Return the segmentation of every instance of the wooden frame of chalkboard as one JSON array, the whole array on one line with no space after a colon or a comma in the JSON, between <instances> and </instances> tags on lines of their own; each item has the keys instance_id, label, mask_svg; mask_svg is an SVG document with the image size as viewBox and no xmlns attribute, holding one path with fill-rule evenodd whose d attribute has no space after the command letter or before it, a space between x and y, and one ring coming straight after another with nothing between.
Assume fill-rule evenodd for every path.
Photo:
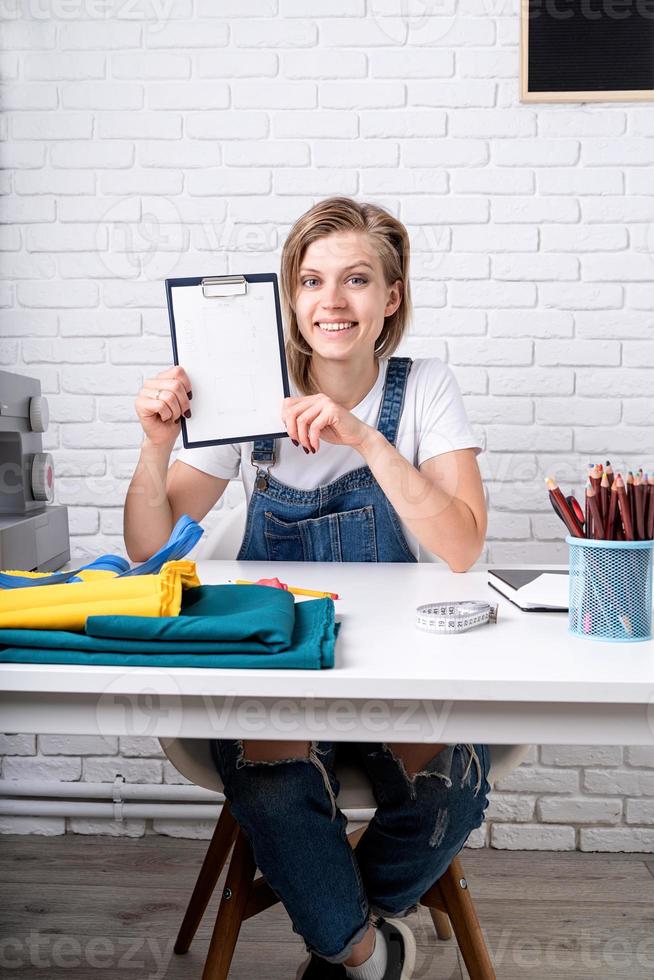
<instances>
[{"instance_id":1,"label":"wooden frame of chalkboard","mask_svg":"<svg viewBox=\"0 0 654 980\"><path fill-rule=\"evenodd\" d=\"M520 96L521 102L654 101L654 0L520 0L521 19Z\"/></svg>"}]
</instances>

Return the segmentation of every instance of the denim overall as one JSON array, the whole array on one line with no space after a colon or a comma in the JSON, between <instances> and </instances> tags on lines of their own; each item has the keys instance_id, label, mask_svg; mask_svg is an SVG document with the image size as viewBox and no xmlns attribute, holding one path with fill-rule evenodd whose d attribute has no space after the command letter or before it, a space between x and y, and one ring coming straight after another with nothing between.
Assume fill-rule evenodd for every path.
<instances>
[{"instance_id":1,"label":"denim overall","mask_svg":"<svg viewBox=\"0 0 654 980\"><path fill-rule=\"evenodd\" d=\"M303 937L307 950L331 962L343 962L367 932L372 914L400 918L416 910L419 899L445 871L472 831L482 824L488 803L490 759L486 745L448 745L416 774L410 774L386 743L311 742L306 756L301 742L296 756L268 762L248 760L243 739L215 739L210 746L233 814L251 843L256 864L287 909L294 931ZM315 490L299 490L277 481L269 472L275 461L274 440L256 440L252 456L257 474L238 560L297 561L416 562L403 534L398 516L367 466L362 466ZM354 853L346 837L347 820L335 802L340 788L334 767L337 760L351 759L368 774L378 806ZM412 360L407 358L390 358L377 427L394 446ZM478 777L473 787L471 768L474 761Z\"/></svg>"},{"instance_id":2,"label":"denim overall","mask_svg":"<svg viewBox=\"0 0 654 980\"><path fill-rule=\"evenodd\" d=\"M345 474L331 483L312 490L300 490L280 483L269 472L275 461L274 440L255 440L251 461L257 468L257 476L248 512L246 528L237 560L343 562L416 562L415 557L408 546L395 511L367 466L362 466ZM410 358L390 358L377 427L391 445L395 445L411 362Z\"/></svg>"}]
</instances>

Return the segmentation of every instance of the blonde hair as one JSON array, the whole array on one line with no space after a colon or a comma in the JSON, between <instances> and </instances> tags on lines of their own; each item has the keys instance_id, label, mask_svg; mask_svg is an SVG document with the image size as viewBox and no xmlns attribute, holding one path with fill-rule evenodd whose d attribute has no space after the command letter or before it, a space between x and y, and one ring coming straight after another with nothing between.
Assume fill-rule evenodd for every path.
<instances>
[{"instance_id":1,"label":"blonde hair","mask_svg":"<svg viewBox=\"0 0 654 980\"><path fill-rule=\"evenodd\" d=\"M402 283L402 298L398 309L385 319L384 326L375 346L375 355L379 358L390 357L397 348L409 323L412 309L409 281L410 244L407 230L403 223L383 208L374 204L357 202L350 198L336 196L319 202L297 220L291 229L283 247L281 262L281 299L284 322L287 326L285 348L290 375L299 392L304 395L316 393L316 388L311 376L311 349L301 335L295 311L295 300L299 284L299 270L307 247L312 243L334 233L351 231L364 232L369 236L380 259L386 285L390 287L399 279Z\"/></svg>"}]
</instances>

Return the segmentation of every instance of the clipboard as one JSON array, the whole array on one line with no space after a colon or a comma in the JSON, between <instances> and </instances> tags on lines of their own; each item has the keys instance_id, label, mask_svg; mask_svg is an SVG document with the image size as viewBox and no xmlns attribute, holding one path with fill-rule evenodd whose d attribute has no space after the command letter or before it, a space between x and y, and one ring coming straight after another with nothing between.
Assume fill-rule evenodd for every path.
<instances>
[{"instance_id":1,"label":"clipboard","mask_svg":"<svg viewBox=\"0 0 654 980\"><path fill-rule=\"evenodd\" d=\"M193 383L192 419L181 418L183 446L189 448L235 443L288 436L281 424L281 400L290 395L277 276L274 272L249 275L227 275L170 279L165 281L174 363L183 367Z\"/></svg>"}]
</instances>

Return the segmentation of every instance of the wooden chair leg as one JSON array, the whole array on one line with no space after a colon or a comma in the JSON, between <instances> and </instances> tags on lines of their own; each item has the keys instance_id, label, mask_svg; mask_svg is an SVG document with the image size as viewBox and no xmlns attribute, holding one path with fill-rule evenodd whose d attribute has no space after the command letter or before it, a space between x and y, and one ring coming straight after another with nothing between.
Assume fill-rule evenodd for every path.
<instances>
[{"instance_id":1,"label":"wooden chair leg","mask_svg":"<svg viewBox=\"0 0 654 980\"><path fill-rule=\"evenodd\" d=\"M469 891L461 862L456 856L447 870L422 898L421 903L447 913L450 920L469 975L470 980L496 980L496 975L483 936L472 898Z\"/></svg>"},{"instance_id":2,"label":"wooden chair leg","mask_svg":"<svg viewBox=\"0 0 654 980\"><path fill-rule=\"evenodd\" d=\"M221 874L238 829L238 826L229 808L226 800L205 857L174 946L174 953L185 954L188 950Z\"/></svg>"},{"instance_id":3,"label":"wooden chair leg","mask_svg":"<svg viewBox=\"0 0 654 980\"><path fill-rule=\"evenodd\" d=\"M446 913L434 908L430 908L429 911L439 940L449 940L452 936L452 930L449 918Z\"/></svg>"},{"instance_id":4,"label":"wooden chair leg","mask_svg":"<svg viewBox=\"0 0 654 980\"><path fill-rule=\"evenodd\" d=\"M238 831L223 893L202 975L202 980L226 980L256 872L256 865L250 844L243 831Z\"/></svg>"},{"instance_id":5,"label":"wooden chair leg","mask_svg":"<svg viewBox=\"0 0 654 980\"><path fill-rule=\"evenodd\" d=\"M352 848L355 849L360 840L367 828L367 825L365 825L356 829L348 834L347 837L349 843Z\"/></svg>"}]
</instances>

